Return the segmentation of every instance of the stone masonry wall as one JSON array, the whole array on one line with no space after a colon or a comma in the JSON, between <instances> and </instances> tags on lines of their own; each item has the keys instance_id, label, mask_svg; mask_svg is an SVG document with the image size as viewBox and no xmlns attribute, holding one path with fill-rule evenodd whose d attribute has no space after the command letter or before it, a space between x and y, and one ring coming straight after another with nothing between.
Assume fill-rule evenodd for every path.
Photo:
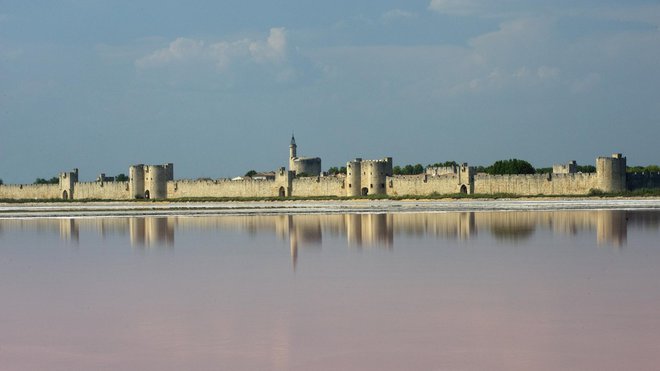
<instances>
[{"instance_id":1,"label":"stone masonry wall","mask_svg":"<svg viewBox=\"0 0 660 371\"><path fill-rule=\"evenodd\" d=\"M454 174L449 174L437 176L430 176L423 174L421 175L398 175L387 178L387 194L395 196L398 195L428 195L433 193L442 194L454 194L460 192L460 186L458 176Z\"/></svg>"},{"instance_id":2,"label":"stone masonry wall","mask_svg":"<svg viewBox=\"0 0 660 371\"><path fill-rule=\"evenodd\" d=\"M81 182L75 183L74 190L74 199L78 200L83 199L105 199L122 200L131 198L129 190L128 182Z\"/></svg>"},{"instance_id":3,"label":"stone masonry wall","mask_svg":"<svg viewBox=\"0 0 660 371\"><path fill-rule=\"evenodd\" d=\"M499 175L477 174L474 178L474 193L479 194L487 194L506 193L524 195L574 195L587 194L592 189L598 189L598 178L596 174L590 173L578 173L574 174L556 174L512 175Z\"/></svg>"},{"instance_id":4,"label":"stone masonry wall","mask_svg":"<svg viewBox=\"0 0 660 371\"><path fill-rule=\"evenodd\" d=\"M306 177L302 178L297 178L292 180L292 196L304 197L315 196L335 196L340 197L346 195L345 182L345 178L339 177Z\"/></svg>"},{"instance_id":5,"label":"stone masonry wall","mask_svg":"<svg viewBox=\"0 0 660 371\"><path fill-rule=\"evenodd\" d=\"M287 184L282 182L267 180L253 180L249 179L233 181L225 179L219 180L176 180L167 182L167 198L207 197L278 197L280 187L287 188Z\"/></svg>"},{"instance_id":6,"label":"stone masonry wall","mask_svg":"<svg viewBox=\"0 0 660 371\"><path fill-rule=\"evenodd\" d=\"M0 199L54 199L61 198L60 189L58 184L23 184L21 185L0 185Z\"/></svg>"},{"instance_id":7,"label":"stone masonry wall","mask_svg":"<svg viewBox=\"0 0 660 371\"><path fill-rule=\"evenodd\" d=\"M632 190L644 188L660 188L660 172L646 172L642 173L628 173L626 185L628 190Z\"/></svg>"}]
</instances>

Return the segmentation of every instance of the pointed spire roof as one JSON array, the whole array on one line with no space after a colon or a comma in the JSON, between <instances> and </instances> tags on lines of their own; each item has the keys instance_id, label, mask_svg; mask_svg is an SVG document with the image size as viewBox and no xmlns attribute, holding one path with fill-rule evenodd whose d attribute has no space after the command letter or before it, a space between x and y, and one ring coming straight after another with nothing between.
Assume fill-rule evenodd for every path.
<instances>
[{"instance_id":1,"label":"pointed spire roof","mask_svg":"<svg viewBox=\"0 0 660 371\"><path fill-rule=\"evenodd\" d=\"M292 136L290 144L292 146L296 146L295 138L293 133L292 132Z\"/></svg>"}]
</instances>

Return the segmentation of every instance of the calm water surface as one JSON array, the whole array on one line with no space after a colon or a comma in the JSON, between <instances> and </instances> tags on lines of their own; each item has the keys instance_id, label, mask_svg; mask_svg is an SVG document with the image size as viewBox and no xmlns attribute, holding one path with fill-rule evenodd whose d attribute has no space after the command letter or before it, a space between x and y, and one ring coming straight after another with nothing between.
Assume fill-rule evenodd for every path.
<instances>
[{"instance_id":1,"label":"calm water surface","mask_svg":"<svg viewBox=\"0 0 660 371\"><path fill-rule=\"evenodd\" d=\"M491 212L404 214L303 215L140 218L24 219L0 219L0 370L659 370L660 362L660 211L556 211L552 212Z\"/></svg>"}]
</instances>

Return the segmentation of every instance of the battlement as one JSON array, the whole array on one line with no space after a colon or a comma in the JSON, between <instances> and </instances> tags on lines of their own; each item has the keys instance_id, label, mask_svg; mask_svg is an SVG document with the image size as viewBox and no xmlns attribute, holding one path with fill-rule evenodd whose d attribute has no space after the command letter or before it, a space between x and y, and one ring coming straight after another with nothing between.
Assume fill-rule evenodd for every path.
<instances>
[{"instance_id":1,"label":"battlement","mask_svg":"<svg viewBox=\"0 0 660 371\"><path fill-rule=\"evenodd\" d=\"M357 162L358 160L364 164L391 164L392 162L392 157L386 157L382 159L368 160L356 159Z\"/></svg>"},{"instance_id":2,"label":"battlement","mask_svg":"<svg viewBox=\"0 0 660 371\"><path fill-rule=\"evenodd\" d=\"M552 173L555 174L569 174L576 173L577 171L577 165L576 161L573 160L566 164L554 164Z\"/></svg>"}]
</instances>

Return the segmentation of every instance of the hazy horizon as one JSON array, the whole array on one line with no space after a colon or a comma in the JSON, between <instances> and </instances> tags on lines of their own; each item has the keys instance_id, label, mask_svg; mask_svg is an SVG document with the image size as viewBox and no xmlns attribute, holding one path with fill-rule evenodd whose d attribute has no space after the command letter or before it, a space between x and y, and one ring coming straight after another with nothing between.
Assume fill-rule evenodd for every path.
<instances>
[{"instance_id":1,"label":"hazy horizon","mask_svg":"<svg viewBox=\"0 0 660 371\"><path fill-rule=\"evenodd\" d=\"M247 3L233 0L220 2L128 1L3 2L0 19L0 177L6 183L28 183L79 167L82 180L94 180L98 174L127 173L129 164L175 163L175 178L224 177L243 175L247 170L268 171L287 165L290 134L295 131L299 156L321 156L324 171L356 157L372 159L392 156L396 165L458 161L482 166L507 158L525 159L538 168L575 160L582 165L594 165L596 157L622 152L630 165L660 164L657 140L660 136L660 69L660 3L636 0L627 2L586 0L553 2L509 0L338 1L321 4L297 1Z\"/></svg>"}]
</instances>

